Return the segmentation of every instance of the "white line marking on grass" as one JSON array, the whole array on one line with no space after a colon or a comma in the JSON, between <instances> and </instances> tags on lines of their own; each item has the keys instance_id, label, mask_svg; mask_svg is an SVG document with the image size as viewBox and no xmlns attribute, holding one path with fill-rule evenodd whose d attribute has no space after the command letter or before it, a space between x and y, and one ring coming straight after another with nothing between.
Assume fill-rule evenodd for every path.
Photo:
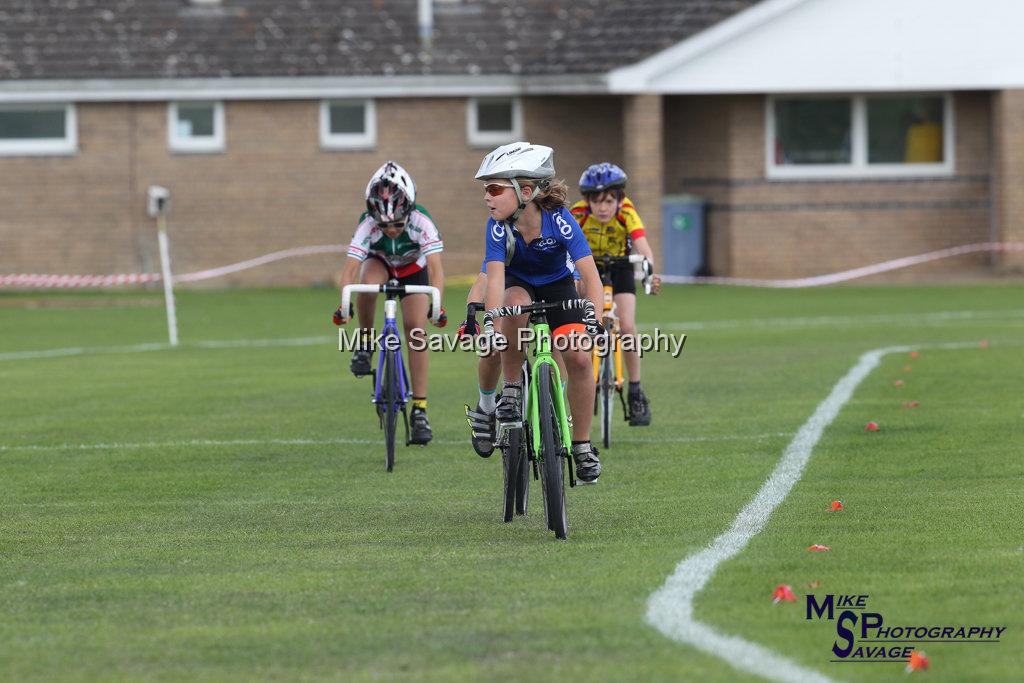
<instances>
[{"instance_id":1,"label":"white line marking on grass","mask_svg":"<svg viewBox=\"0 0 1024 683\"><path fill-rule=\"evenodd\" d=\"M154 351L170 349L170 345L166 343L151 343L126 346L94 347L71 347L32 351L25 351L0 353L0 361L35 359L109 353L133 353Z\"/></svg>"},{"instance_id":2,"label":"white line marking on grass","mask_svg":"<svg viewBox=\"0 0 1024 683\"><path fill-rule=\"evenodd\" d=\"M1011 320L1024 317L1024 308L992 311L975 310L948 311L912 314L878 314L855 316L832 316L781 318L761 318L711 321L667 322L644 322L640 326L643 330L658 328L664 330L701 330L774 327L782 328L855 324L890 323L900 324L915 323L939 323L982 320ZM97 354L132 353L169 350L173 348L168 343L146 343L136 345L92 347L73 347L0 353L0 361L25 360ZM209 349L308 346L337 341L333 336L266 339L213 340L182 343L179 348L205 348Z\"/></svg>"},{"instance_id":3,"label":"white line marking on grass","mask_svg":"<svg viewBox=\"0 0 1024 683\"><path fill-rule=\"evenodd\" d=\"M738 514L730 528L711 542L704 550L683 560L660 588L651 595L647 604L646 621L668 637L723 659L736 668L774 681L828 683L832 679L740 637L722 634L694 619L694 599L712 577L720 564L740 553L752 538L764 528L772 512L781 504L797 481L824 431L851 397L856 388L880 362L884 355L923 348L940 349L978 348L977 342L957 342L923 346L891 346L865 352L797 432L773 471L756 495Z\"/></svg>"},{"instance_id":4,"label":"white line marking on grass","mask_svg":"<svg viewBox=\"0 0 1024 683\"><path fill-rule=\"evenodd\" d=\"M730 528L711 542L707 548L679 563L674 572L648 600L646 620L668 637L723 659L735 668L776 681L825 683L831 679L743 638L722 634L695 619L693 602L696 595L709 581L720 564L740 553L752 538L763 529L773 511L781 504L800 477L814 447L863 379L877 366L885 354L912 350L912 346L894 346L872 350L862 355L858 361L834 387L828 396L796 433L774 470L756 495L738 514Z\"/></svg>"},{"instance_id":5,"label":"white line marking on grass","mask_svg":"<svg viewBox=\"0 0 1024 683\"><path fill-rule=\"evenodd\" d=\"M0 353L0 361L25 360L98 354L134 353L171 350L173 347L166 343L148 343L134 345L94 347L72 347L41 350ZM215 340L182 343L178 348L222 349L227 348L262 348L300 346L310 346L335 342L337 338L328 336L312 337L261 339Z\"/></svg>"},{"instance_id":6,"label":"white line marking on grass","mask_svg":"<svg viewBox=\"0 0 1024 683\"><path fill-rule=\"evenodd\" d=\"M344 445L383 445L383 439L347 438L319 439L204 439L140 442L37 444L0 444L0 452L15 451L58 451L127 450L166 448L236 446L259 446L276 445L289 446ZM774 433L740 436L732 435L652 438L636 439L623 439L622 443L640 442L647 443L672 443L740 440L757 440L789 436L791 432ZM435 440L431 443L442 445L469 446L469 438L462 440Z\"/></svg>"},{"instance_id":7,"label":"white line marking on grass","mask_svg":"<svg viewBox=\"0 0 1024 683\"><path fill-rule=\"evenodd\" d=\"M840 316L794 317L739 319L711 321L669 322L660 323L644 322L639 326L645 329L656 327L663 329L698 330L777 327L779 328L869 324L878 323L892 324L925 323L943 323L963 321L1016 319L1024 317L1024 309L988 310L945 311L926 313L888 314L879 314Z\"/></svg>"}]
</instances>

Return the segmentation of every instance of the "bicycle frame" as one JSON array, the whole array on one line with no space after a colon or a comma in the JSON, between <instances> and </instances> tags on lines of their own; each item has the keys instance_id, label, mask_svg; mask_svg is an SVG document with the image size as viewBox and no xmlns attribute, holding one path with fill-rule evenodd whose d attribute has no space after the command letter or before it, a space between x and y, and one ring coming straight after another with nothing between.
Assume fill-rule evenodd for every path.
<instances>
[{"instance_id":1,"label":"bicycle frame","mask_svg":"<svg viewBox=\"0 0 1024 683\"><path fill-rule=\"evenodd\" d=\"M411 398L411 391L405 366L401 340L396 323L397 302L393 297L398 296L390 291L384 305L384 325L380 338L377 368L384 368L386 354L393 354L392 360L396 365L396 374L399 388L397 402L393 405L395 413L404 409L405 405ZM382 396L382 390L383 372L376 372L375 377L375 388L373 401L378 407L378 412L383 412L386 408ZM387 341L391 337L396 341ZM408 434L406 440L408 446Z\"/></svg>"},{"instance_id":2,"label":"bicycle frame","mask_svg":"<svg viewBox=\"0 0 1024 683\"><path fill-rule=\"evenodd\" d=\"M602 323L610 339L602 354L595 345L593 356L593 369L595 383L599 380L601 362L604 354L613 353L615 388L620 392L624 381L622 349L619 341L620 333L619 319L616 313L616 305L614 301L613 288L610 279L610 274L606 272L602 274L603 294L603 300Z\"/></svg>"},{"instance_id":3,"label":"bicycle frame","mask_svg":"<svg viewBox=\"0 0 1024 683\"><path fill-rule=\"evenodd\" d=\"M562 444L567 453L571 453L571 433L569 429L564 394L561 389L561 376L557 365L552 358L550 328L546 322L535 322L531 314L531 324L536 342L535 351L535 361L532 367L527 404L524 408L524 414L528 415L533 452L540 455L539 403L537 395L540 377L540 367L545 365L550 366L555 385L551 392L562 438ZM575 484L571 467L570 469L570 486Z\"/></svg>"}]
</instances>

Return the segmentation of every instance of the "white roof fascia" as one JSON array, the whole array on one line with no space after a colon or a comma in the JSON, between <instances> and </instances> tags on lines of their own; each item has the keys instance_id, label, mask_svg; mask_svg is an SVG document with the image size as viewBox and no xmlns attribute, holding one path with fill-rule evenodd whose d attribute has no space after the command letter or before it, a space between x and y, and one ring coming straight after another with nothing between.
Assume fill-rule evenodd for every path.
<instances>
[{"instance_id":1,"label":"white roof fascia","mask_svg":"<svg viewBox=\"0 0 1024 683\"><path fill-rule=\"evenodd\" d=\"M936 92L1024 88L1024 51L1019 34L1024 22L1023 0L888 0L768 0L633 67L611 72L609 91L616 93L695 94L762 94L844 92Z\"/></svg>"},{"instance_id":2,"label":"white roof fascia","mask_svg":"<svg viewBox=\"0 0 1024 683\"><path fill-rule=\"evenodd\" d=\"M638 94L651 92L652 82L665 73L679 68L689 61L715 48L759 27L809 0L766 0L743 11L693 36L638 63L608 72L608 88L611 93Z\"/></svg>"},{"instance_id":3,"label":"white roof fascia","mask_svg":"<svg viewBox=\"0 0 1024 683\"><path fill-rule=\"evenodd\" d=\"M495 97L540 94L599 94L608 92L603 74L527 77L502 75L488 76L315 77L263 78L163 79L16 80L0 81L0 103L37 102L61 102L227 100L273 100L296 99L430 97Z\"/></svg>"}]
</instances>

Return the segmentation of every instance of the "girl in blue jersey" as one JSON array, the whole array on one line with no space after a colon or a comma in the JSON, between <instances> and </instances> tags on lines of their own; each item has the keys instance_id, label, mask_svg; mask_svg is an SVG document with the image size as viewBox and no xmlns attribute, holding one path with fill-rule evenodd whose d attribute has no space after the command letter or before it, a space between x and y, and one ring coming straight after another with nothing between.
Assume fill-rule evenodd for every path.
<instances>
[{"instance_id":1,"label":"girl in blue jersey","mask_svg":"<svg viewBox=\"0 0 1024 683\"><path fill-rule=\"evenodd\" d=\"M552 148L520 141L497 148L484 158L476 177L486 183L484 198L491 218L487 222L485 257L487 274L486 309L507 305L525 305L541 299L549 302L579 298L573 276L574 267L578 270L584 290L594 304L594 310L601 310L602 285L586 238L566 207L567 185L555 177ZM601 329L594 316L586 320L581 309L549 311L546 316L554 337L568 336L568 348L562 353L568 372L568 398L573 420L572 448L578 480L588 483L595 482L602 471L598 455L589 438L595 388L590 349L579 343L584 334L597 335ZM501 359L505 382L495 413L497 421L515 423L522 420L522 350L510 342ZM511 342L518 340L518 330L527 325L527 316L499 319L498 330ZM495 330L484 329L484 335Z\"/></svg>"}]
</instances>

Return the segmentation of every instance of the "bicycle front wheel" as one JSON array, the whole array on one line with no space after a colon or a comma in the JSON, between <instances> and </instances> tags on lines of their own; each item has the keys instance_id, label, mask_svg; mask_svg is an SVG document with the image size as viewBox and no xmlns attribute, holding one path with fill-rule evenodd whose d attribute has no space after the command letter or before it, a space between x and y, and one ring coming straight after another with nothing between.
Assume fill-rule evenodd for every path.
<instances>
[{"instance_id":1,"label":"bicycle front wheel","mask_svg":"<svg viewBox=\"0 0 1024 683\"><path fill-rule=\"evenodd\" d=\"M541 463L540 471L545 509L548 526L555 534L556 538L563 539L567 538L568 524L564 487L563 468L564 459L561 432L553 401L553 393L556 389L552 383L550 365L543 364L539 367L537 393L541 450L540 455Z\"/></svg>"},{"instance_id":2,"label":"bicycle front wheel","mask_svg":"<svg viewBox=\"0 0 1024 683\"><path fill-rule=\"evenodd\" d=\"M504 480L504 497L503 522L511 522L517 510L517 505L519 497L523 470L527 469L523 452L523 429L512 429L508 433L502 449ZM523 514L525 510L521 510L518 514Z\"/></svg>"},{"instance_id":3,"label":"bicycle front wheel","mask_svg":"<svg viewBox=\"0 0 1024 683\"><path fill-rule=\"evenodd\" d=\"M400 391L398 373L397 351L391 351L385 354L381 399L384 412L384 418L383 422L386 453L386 471L392 472L395 459L395 444L398 413L400 409Z\"/></svg>"}]
</instances>

